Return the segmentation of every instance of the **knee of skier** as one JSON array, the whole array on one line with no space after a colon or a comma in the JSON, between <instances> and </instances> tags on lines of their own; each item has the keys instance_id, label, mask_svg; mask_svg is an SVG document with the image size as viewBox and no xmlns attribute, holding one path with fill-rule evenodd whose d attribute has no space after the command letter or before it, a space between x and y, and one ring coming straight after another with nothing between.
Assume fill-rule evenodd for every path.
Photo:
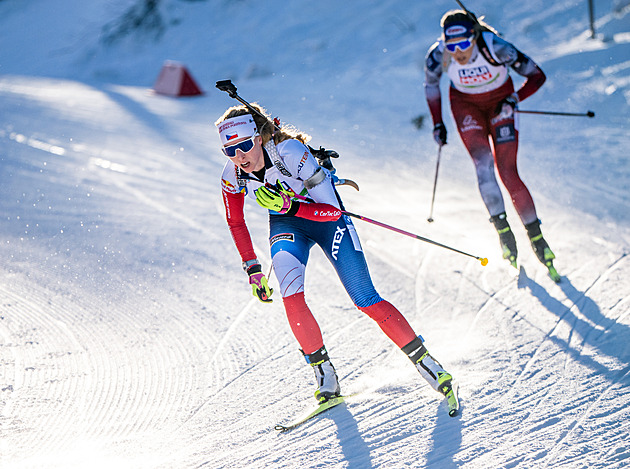
<instances>
[{"instance_id":1,"label":"knee of skier","mask_svg":"<svg viewBox=\"0 0 630 469\"><path fill-rule=\"evenodd\" d=\"M305 265L300 262L294 255L286 251L278 251L273 257L273 264L274 272L279 283L281 293L283 298L294 295L297 293L304 292L304 281Z\"/></svg>"},{"instance_id":2,"label":"knee of skier","mask_svg":"<svg viewBox=\"0 0 630 469\"><path fill-rule=\"evenodd\" d=\"M362 291L358 294L350 296L357 308L364 312L372 310L370 307L384 301L382 297L374 290L370 291Z\"/></svg>"}]
</instances>

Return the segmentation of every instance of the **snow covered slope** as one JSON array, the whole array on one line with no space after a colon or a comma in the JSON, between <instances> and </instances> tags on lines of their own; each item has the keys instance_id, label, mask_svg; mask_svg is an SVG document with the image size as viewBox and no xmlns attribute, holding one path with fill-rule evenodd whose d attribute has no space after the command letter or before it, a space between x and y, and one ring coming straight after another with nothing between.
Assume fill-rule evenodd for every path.
<instances>
[{"instance_id":1,"label":"snow covered slope","mask_svg":"<svg viewBox=\"0 0 630 469\"><path fill-rule=\"evenodd\" d=\"M477 0L466 4L542 65L549 81L521 108L596 113L595 119L521 115L520 172L533 194L563 280L553 284L528 247L524 229L514 224L523 266L518 274L500 258L497 239L478 194L473 168L449 118L450 143L443 151L433 224L427 223L437 151L427 127L417 130L410 120L428 112L423 98L421 62L426 50L439 33L438 18L457 3L389 0L361 4L330 2L226 2L162 0L154 17L157 27L114 37L136 1L0 1L0 466L4 468L157 468L624 467L630 463L630 154L630 13L628 0L596 1L597 38L589 39L586 1L531 2ZM338 175L356 180L362 189L339 188L348 209L490 259L490 265L356 221L377 290L404 312L438 358L460 380L461 416L449 419L444 404L376 325L355 309L320 252L313 250L307 276L307 299L320 323L344 391L358 395L305 427L278 436L272 428L313 405L314 382L287 325L280 298L266 306L253 299L224 220L218 180L224 161L212 123L233 100L213 88L215 80L232 78L243 96L314 136L312 142L339 151ZM147 92L166 59L183 61L207 93L202 97L176 100ZM246 214L261 261L268 267L266 214L250 205Z\"/></svg>"}]
</instances>

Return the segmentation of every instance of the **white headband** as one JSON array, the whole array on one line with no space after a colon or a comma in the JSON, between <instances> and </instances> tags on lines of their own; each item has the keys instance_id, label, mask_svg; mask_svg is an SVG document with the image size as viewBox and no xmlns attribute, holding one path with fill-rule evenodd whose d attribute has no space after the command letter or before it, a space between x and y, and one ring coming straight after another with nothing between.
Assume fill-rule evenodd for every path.
<instances>
[{"instance_id":1,"label":"white headband","mask_svg":"<svg viewBox=\"0 0 630 469\"><path fill-rule=\"evenodd\" d=\"M216 125L220 135L222 146L231 141L246 137L251 137L259 134L258 130L253 118L250 114L243 115L227 119Z\"/></svg>"}]
</instances>

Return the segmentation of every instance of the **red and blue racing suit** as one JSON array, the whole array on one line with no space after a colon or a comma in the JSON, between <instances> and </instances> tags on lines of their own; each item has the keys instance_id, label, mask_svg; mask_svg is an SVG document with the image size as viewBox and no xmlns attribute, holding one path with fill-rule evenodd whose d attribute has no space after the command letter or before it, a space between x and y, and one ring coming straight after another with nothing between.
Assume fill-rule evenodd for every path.
<instances>
[{"instance_id":1,"label":"red and blue racing suit","mask_svg":"<svg viewBox=\"0 0 630 469\"><path fill-rule=\"evenodd\" d=\"M241 172L230 160L226 163L222 176L222 191L228 225L243 263L256 258L249 231L245 222L243 209L246 196L255 200L254 191L266 183L275 184L278 180L286 188L313 201L294 200L290 211L283 215L270 211L269 216L271 255L275 274L279 284L289 324L303 352L309 355L324 346L321 331L304 298L304 277L310 249L316 245L320 247L334 268L345 289L356 306L374 320L394 343L401 348L413 341L417 336L402 314L390 303L382 299L374 288L357 234L349 217L342 214L341 202L328 171L320 167L306 145L297 140L291 139L277 144L277 149L286 173L275 165L265 150L265 171L261 179ZM317 170L326 172L326 177L314 187L306 189L304 182L314 175Z\"/></svg>"}]
</instances>

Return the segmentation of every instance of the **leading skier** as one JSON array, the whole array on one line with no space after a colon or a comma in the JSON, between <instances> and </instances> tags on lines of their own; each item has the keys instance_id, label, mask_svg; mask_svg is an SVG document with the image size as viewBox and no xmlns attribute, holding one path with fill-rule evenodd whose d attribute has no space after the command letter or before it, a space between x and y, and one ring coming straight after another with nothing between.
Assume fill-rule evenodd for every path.
<instances>
[{"instance_id":1,"label":"leading skier","mask_svg":"<svg viewBox=\"0 0 630 469\"><path fill-rule=\"evenodd\" d=\"M256 104L229 108L216 122L223 152L228 158L221 177L221 184L227 222L254 294L261 301L270 303L272 293L253 248L249 231L245 222L243 208L247 196L269 211L270 243L272 261L290 327L308 364L313 368L317 383L316 398L320 404L341 394L338 378L323 342L321 331L305 300L304 277L310 249L317 244L327 257L355 305L377 323L384 333L408 356L422 376L434 389L448 397L452 391L452 377L428 352L421 337L416 334L400 311L378 294L373 285L358 237L350 218L342 213L342 204L329 171L318 164L306 144L310 137L290 127L275 125L263 108Z\"/></svg>"}]
</instances>

